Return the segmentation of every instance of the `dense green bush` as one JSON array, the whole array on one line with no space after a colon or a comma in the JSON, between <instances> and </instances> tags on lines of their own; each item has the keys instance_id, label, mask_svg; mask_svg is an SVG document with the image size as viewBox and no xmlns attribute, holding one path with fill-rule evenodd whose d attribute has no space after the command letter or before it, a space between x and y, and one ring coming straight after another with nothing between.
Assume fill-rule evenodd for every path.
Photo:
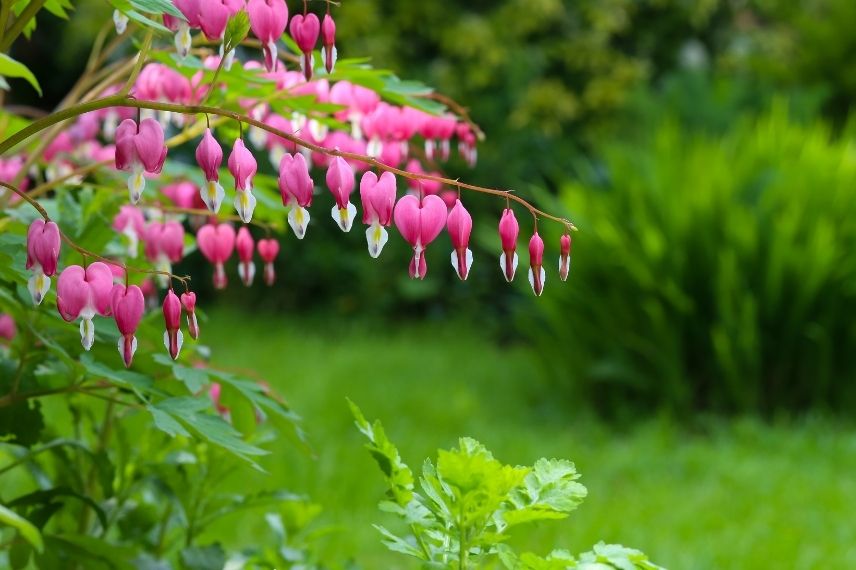
<instances>
[{"instance_id":1,"label":"dense green bush","mask_svg":"<svg viewBox=\"0 0 856 570\"><path fill-rule=\"evenodd\" d=\"M569 287L542 298L537 317L524 317L557 384L569 395L588 395L607 412L661 406L674 410L765 411L802 409L812 406L851 410L856 402L856 356L853 352L856 330L852 317L856 308L856 230L854 192L856 185L856 148L850 138L832 139L828 128L820 123L801 125L791 120L786 104L778 103L763 117L736 121L725 135L715 137L686 129L670 120L643 136L603 142L596 151L603 162L577 162L577 181L566 184L559 197L580 227Z\"/></svg>"}]
</instances>

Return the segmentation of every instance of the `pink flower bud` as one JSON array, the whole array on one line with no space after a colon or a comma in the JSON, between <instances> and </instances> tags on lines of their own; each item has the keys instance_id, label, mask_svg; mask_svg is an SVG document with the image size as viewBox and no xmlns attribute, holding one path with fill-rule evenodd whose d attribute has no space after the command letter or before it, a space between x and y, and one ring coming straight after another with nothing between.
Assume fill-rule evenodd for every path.
<instances>
[{"instance_id":1,"label":"pink flower bud","mask_svg":"<svg viewBox=\"0 0 856 570\"><path fill-rule=\"evenodd\" d=\"M181 305L179 299L175 294L171 288L167 293L162 308L165 322L164 345L173 360L177 360L183 341L183 335L180 329Z\"/></svg>"},{"instance_id":2,"label":"pink flower bud","mask_svg":"<svg viewBox=\"0 0 856 570\"><path fill-rule=\"evenodd\" d=\"M125 286L121 284L115 284L111 293L111 310L118 329L122 336L119 340L118 348L126 367L130 367L137 345L135 333L144 312L145 302L141 289L135 285Z\"/></svg>"},{"instance_id":3,"label":"pink flower bud","mask_svg":"<svg viewBox=\"0 0 856 570\"><path fill-rule=\"evenodd\" d=\"M353 168L343 158L336 156L331 161L326 174L326 182L336 201L336 205L332 209L330 214L344 232L350 231L356 212L356 207L350 202L349 198L354 189L355 183Z\"/></svg>"},{"instance_id":4,"label":"pink flower bud","mask_svg":"<svg viewBox=\"0 0 856 570\"><path fill-rule=\"evenodd\" d=\"M195 156L198 164L205 174L206 180L215 182L219 180L219 171L223 158L223 151L219 144L213 136L209 127L205 132L196 150Z\"/></svg>"},{"instance_id":5,"label":"pink flower bud","mask_svg":"<svg viewBox=\"0 0 856 570\"><path fill-rule=\"evenodd\" d=\"M141 120L139 125L132 119L124 119L116 130L115 139L115 165L118 170L132 172L128 180L128 187L132 203L137 203L145 187L145 180L142 173L159 174L162 168L167 154L167 148L164 142L163 128L156 120L150 118Z\"/></svg>"},{"instance_id":6,"label":"pink flower bud","mask_svg":"<svg viewBox=\"0 0 856 570\"><path fill-rule=\"evenodd\" d=\"M298 239L303 239L310 217L306 208L311 204L314 185L309 173L306 162L302 154L297 153L293 155L286 153L280 162L278 182L283 204L290 207L288 218L289 223Z\"/></svg>"},{"instance_id":7,"label":"pink flower bud","mask_svg":"<svg viewBox=\"0 0 856 570\"><path fill-rule=\"evenodd\" d=\"M190 337L195 340L199 338L199 329L197 319L195 314L196 296L194 292L186 292L181 295L181 303L187 315L187 324Z\"/></svg>"},{"instance_id":8,"label":"pink flower bud","mask_svg":"<svg viewBox=\"0 0 856 570\"><path fill-rule=\"evenodd\" d=\"M508 283L513 280L516 270L518 262L518 257L516 251L516 246L519 233L519 225L511 208L506 208L503 212L499 225L499 233L501 240L503 252L500 257L500 266Z\"/></svg>"},{"instance_id":9,"label":"pink flower bud","mask_svg":"<svg viewBox=\"0 0 856 570\"><path fill-rule=\"evenodd\" d=\"M61 235L58 227L54 222L37 219L32 222L28 229L27 238L27 253L26 268L32 270L33 274L28 281L28 289L35 304L39 305L50 288L50 277L56 273L58 259L60 248Z\"/></svg>"},{"instance_id":10,"label":"pink flower bud","mask_svg":"<svg viewBox=\"0 0 856 570\"><path fill-rule=\"evenodd\" d=\"M280 245L275 239L270 238L258 240L258 253L265 263L264 270L264 276L265 284L269 286L273 285L275 281L275 273L274 262L280 250Z\"/></svg>"},{"instance_id":11,"label":"pink flower bud","mask_svg":"<svg viewBox=\"0 0 856 570\"><path fill-rule=\"evenodd\" d=\"M562 281L566 281L569 273L570 265L570 256L572 240L570 234L563 234L560 239L559 275Z\"/></svg>"},{"instance_id":12,"label":"pink flower bud","mask_svg":"<svg viewBox=\"0 0 856 570\"><path fill-rule=\"evenodd\" d=\"M255 266L253 262L253 255L255 247L254 241L248 229L242 226L238 231L236 241L236 248L239 259L238 272L242 281L247 287L251 286L254 279L255 271Z\"/></svg>"},{"instance_id":13,"label":"pink flower bud","mask_svg":"<svg viewBox=\"0 0 856 570\"><path fill-rule=\"evenodd\" d=\"M447 210L443 201L438 196L426 196L420 201L416 196L407 195L398 200L394 210L394 220L397 228L407 242L413 247L414 255L410 265L410 277L424 279L427 272L427 264L424 257L424 251L428 244L436 238L446 224Z\"/></svg>"},{"instance_id":14,"label":"pink flower bud","mask_svg":"<svg viewBox=\"0 0 856 570\"><path fill-rule=\"evenodd\" d=\"M323 48L322 50L326 69L328 73L332 73L337 57L337 51L335 45L335 41L336 25L331 15L327 13L322 20L321 31Z\"/></svg>"},{"instance_id":15,"label":"pink flower bud","mask_svg":"<svg viewBox=\"0 0 856 570\"><path fill-rule=\"evenodd\" d=\"M215 289L223 289L228 284L223 264L229 259L234 249L235 243L235 231L230 224L207 224L197 231L197 244L199 249L208 260L215 265L214 282Z\"/></svg>"},{"instance_id":16,"label":"pink flower bud","mask_svg":"<svg viewBox=\"0 0 856 570\"><path fill-rule=\"evenodd\" d=\"M536 231L530 240L529 245L530 264L529 275L529 280L534 293L538 296L542 294L546 276L543 267L543 262L544 244L543 240Z\"/></svg>"},{"instance_id":17,"label":"pink flower bud","mask_svg":"<svg viewBox=\"0 0 856 570\"><path fill-rule=\"evenodd\" d=\"M304 55L301 64L302 70L307 81L311 80L313 63L312 60L312 52L317 42L320 30L320 22L317 16L311 12L305 15L298 14L292 17L289 27L290 34Z\"/></svg>"},{"instance_id":18,"label":"pink flower bud","mask_svg":"<svg viewBox=\"0 0 856 570\"><path fill-rule=\"evenodd\" d=\"M252 192L252 182L257 170L257 163L251 152L247 148L239 137L234 144L228 160L229 169L234 178L236 187L236 195L234 203L237 212L244 223L250 223L257 201Z\"/></svg>"},{"instance_id":19,"label":"pink flower bud","mask_svg":"<svg viewBox=\"0 0 856 570\"><path fill-rule=\"evenodd\" d=\"M473 261L473 256L471 251L468 247L470 236L472 229L472 219L470 214L464 207L458 198L448 216L447 223L447 229L454 249L452 253L451 260L452 264L461 280L466 280Z\"/></svg>"},{"instance_id":20,"label":"pink flower bud","mask_svg":"<svg viewBox=\"0 0 856 570\"><path fill-rule=\"evenodd\" d=\"M253 34L262 42L266 71L275 71L276 67L277 51L276 42L284 33L288 19L288 9L284 0L249 0L247 7L250 24Z\"/></svg>"},{"instance_id":21,"label":"pink flower bud","mask_svg":"<svg viewBox=\"0 0 856 570\"><path fill-rule=\"evenodd\" d=\"M8 314L0 313L0 339L4 339L7 341L13 341L17 333L17 328L14 319Z\"/></svg>"}]
</instances>

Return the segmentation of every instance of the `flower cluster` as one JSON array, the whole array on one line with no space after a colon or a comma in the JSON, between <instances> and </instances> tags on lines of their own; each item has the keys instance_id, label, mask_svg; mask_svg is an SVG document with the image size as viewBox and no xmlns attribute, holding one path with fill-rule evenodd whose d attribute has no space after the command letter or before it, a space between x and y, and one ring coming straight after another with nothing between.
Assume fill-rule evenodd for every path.
<instances>
[{"instance_id":1,"label":"flower cluster","mask_svg":"<svg viewBox=\"0 0 856 570\"><path fill-rule=\"evenodd\" d=\"M341 231L349 233L358 217L363 222L369 256L379 258L394 226L412 250L408 273L412 279L424 279L428 271L426 250L445 230L451 242L450 262L459 279L468 280L475 256L469 245L474 221L460 194L466 188L500 196L507 202L499 221L500 269L507 282L515 279L520 229L511 201L524 205L536 220L528 245L530 286L540 296L547 280L543 262L545 245L536 227L541 214L573 228L569 222L545 214L509 192L480 188L448 180L437 171L437 162L450 160L454 139L461 157L472 166L477 159L476 136L470 123L448 112L437 115L383 101L375 91L348 81L314 76L313 52L321 39L323 68L330 74L336 61L335 24L329 12L321 19L307 10L290 18L284 0L174 0L184 19L163 16L165 25L176 33L175 44L182 58L191 51L191 30L199 28L208 40L223 41L228 19L245 9L252 31L261 44L264 63L244 62L243 70L260 74L281 93L310 98L328 111L279 115L266 100L238 100L246 115L207 107L195 107L240 122L239 136L231 135L228 158L215 134L219 127L205 116L206 129L186 106L202 104L217 84L204 84L201 70L189 77L162 63L143 64L132 86L132 97L121 98L120 104L80 114L72 125L48 143L43 156L54 172L44 175L48 182L60 177L72 184L82 179L75 163L111 160L117 171L126 173L130 204L122 205L111 226L122 238L127 259L138 257L140 245L152 269L136 270L153 276L164 293L161 301L151 277L131 285L126 264L85 251L70 240L27 193L26 160L18 156L0 162L0 180L24 179L15 193L37 206L43 217L29 225L26 268L33 272L28 284L34 303L41 304L57 271L62 240L84 255L84 265L68 265L58 274L57 309L66 322L79 321L81 344L88 351L95 341L95 316L112 317L120 334L118 352L129 367L137 347L136 330L152 299L161 304L164 320L164 346L173 359L178 358L183 342L182 313L186 314L186 331L193 340L199 337L199 328L195 313L196 295L187 288L187 278L174 276L171 268L185 256L186 231L195 233L195 247L214 266L213 283L218 290L228 286L227 264L236 252L238 277L247 288L256 280L256 255L263 265L262 280L270 287L276 282L275 266L281 243L270 235L271 225L253 219L258 201L254 184L261 168L255 154L264 150L274 168L285 219L298 240L307 237L318 179L330 193L330 216ZM199 135L194 154L202 185L172 174L154 202L141 202L147 185L160 176L168 154L167 128ZM276 45L287 28L300 51L300 71L286 69ZM566 280L570 267L571 236L565 232L559 243L559 278ZM236 216L220 213L227 196L221 177L224 165L231 179L228 183ZM204 60L206 69L229 67L234 50ZM256 240L247 224L261 226L267 235ZM14 324L3 320L5 338L14 337ZM177 278L186 290L179 297L172 289ZM399 193L398 176L407 180L407 190ZM107 89L106 97L123 91L116 85ZM116 17L117 28L128 23ZM114 144L100 144L99 136Z\"/></svg>"}]
</instances>

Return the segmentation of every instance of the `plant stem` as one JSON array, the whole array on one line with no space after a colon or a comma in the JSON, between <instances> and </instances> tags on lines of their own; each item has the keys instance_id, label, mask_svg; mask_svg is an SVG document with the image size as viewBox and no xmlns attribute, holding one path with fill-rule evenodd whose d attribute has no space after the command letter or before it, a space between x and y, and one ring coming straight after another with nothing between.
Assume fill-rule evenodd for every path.
<instances>
[{"instance_id":1,"label":"plant stem","mask_svg":"<svg viewBox=\"0 0 856 570\"><path fill-rule=\"evenodd\" d=\"M542 218L554 221L574 232L577 228L570 220L549 214L537 208L510 190L501 190L483 187L435 175L411 173L385 164L372 157L356 153L326 148L270 126L263 122L237 112L203 105L186 105L137 100L119 95L115 95L72 106L35 121L26 127L16 132L0 143L0 155L4 154L14 147L42 130L62 121L75 117L84 113L109 107L127 107L165 111L187 114L207 114L225 117L259 128L312 151L329 156L336 156L365 163L374 168L392 173L407 179L431 181L458 188L501 197L507 200L516 202L523 206L536 218Z\"/></svg>"},{"instance_id":2,"label":"plant stem","mask_svg":"<svg viewBox=\"0 0 856 570\"><path fill-rule=\"evenodd\" d=\"M0 41L0 52L6 53L12 44L23 31L28 23L44 5L47 0L31 0L21 13L15 20L3 37L2 41ZM3 0L4 5L11 2L11 0Z\"/></svg>"}]
</instances>

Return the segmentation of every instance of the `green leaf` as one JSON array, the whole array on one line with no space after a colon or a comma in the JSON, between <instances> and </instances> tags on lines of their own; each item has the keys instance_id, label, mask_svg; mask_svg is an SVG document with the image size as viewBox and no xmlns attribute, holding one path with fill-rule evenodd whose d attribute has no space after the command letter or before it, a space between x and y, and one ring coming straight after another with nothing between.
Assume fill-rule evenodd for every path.
<instances>
[{"instance_id":1,"label":"green leaf","mask_svg":"<svg viewBox=\"0 0 856 570\"><path fill-rule=\"evenodd\" d=\"M41 534L37 528L30 522L4 506L0 504L0 523L13 527L40 553L43 549L43 542Z\"/></svg>"},{"instance_id":2,"label":"green leaf","mask_svg":"<svg viewBox=\"0 0 856 570\"><path fill-rule=\"evenodd\" d=\"M86 568L103 568L113 570L135 570L135 566L132 561L136 555L135 550L130 547L114 545L105 540L101 540L92 536L84 535L62 534L64 535L46 535L45 540L47 547L45 551L45 558L38 567L49 568L70 567L72 561L77 563Z\"/></svg>"},{"instance_id":3,"label":"green leaf","mask_svg":"<svg viewBox=\"0 0 856 570\"><path fill-rule=\"evenodd\" d=\"M373 425L369 423L355 403L348 399L348 403L354 417L358 429L369 439L369 443L365 446L369 451L386 477L389 487L388 494L401 506L406 506L413 498L414 480L412 472L408 466L402 461L398 450L386 436L382 424L377 420Z\"/></svg>"},{"instance_id":4,"label":"green leaf","mask_svg":"<svg viewBox=\"0 0 856 570\"><path fill-rule=\"evenodd\" d=\"M614 568L618 570L664 570L660 567L651 562L645 554L638 550L615 544L607 544L600 542L591 549L593 550L580 555L579 560L579 566L580 570Z\"/></svg>"},{"instance_id":5,"label":"green leaf","mask_svg":"<svg viewBox=\"0 0 856 570\"><path fill-rule=\"evenodd\" d=\"M37 79L29 69L23 64L17 61L5 54L0 53L0 76L19 78L24 78L38 93L42 97L42 91Z\"/></svg>"},{"instance_id":6,"label":"green leaf","mask_svg":"<svg viewBox=\"0 0 856 570\"><path fill-rule=\"evenodd\" d=\"M130 0L129 4L134 7L137 11L159 15L164 14L168 14L183 21L187 21L182 12L178 10L170 0Z\"/></svg>"},{"instance_id":7,"label":"green leaf","mask_svg":"<svg viewBox=\"0 0 856 570\"><path fill-rule=\"evenodd\" d=\"M222 548L219 544L214 544L203 547L196 546L183 549L180 554L183 567L189 570L221 570L224 566L226 561L224 552Z\"/></svg>"},{"instance_id":8,"label":"green leaf","mask_svg":"<svg viewBox=\"0 0 856 570\"><path fill-rule=\"evenodd\" d=\"M237 47L247 36L250 30L250 25L248 15L245 10L241 10L231 17L228 22L224 34L224 52L227 53Z\"/></svg>"},{"instance_id":9,"label":"green leaf","mask_svg":"<svg viewBox=\"0 0 856 570\"><path fill-rule=\"evenodd\" d=\"M88 373L96 377L106 379L114 382L120 385L134 389L140 395L143 393L162 393L161 391L153 389L153 382L151 378L142 374L128 370L112 369L103 363L96 361L91 354L87 353L80 356L80 362Z\"/></svg>"},{"instance_id":10,"label":"green leaf","mask_svg":"<svg viewBox=\"0 0 856 570\"><path fill-rule=\"evenodd\" d=\"M579 477L573 463L567 460L547 459L543 458L538 460L525 478L522 486L512 493L510 504L513 508L503 513L503 518L509 526L531 521L564 518L580 504L587 494L587 489L576 481Z\"/></svg>"},{"instance_id":11,"label":"green leaf","mask_svg":"<svg viewBox=\"0 0 856 570\"><path fill-rule=\"evenodd\" d=\"M386 545L389 550L411 556L422 560L426 559L423 553L415 546L406 540L394 534L382 526L378 525L373 525L384 537L382 542Z\"/></svg>"},{"instance_id":12,"label":"green leaf","mask_svg":"<svg viewBox=\"0 0 856 570\"><path fill-rule=\"evenodd\" d=\"M17 403L3 408L0 412L0 439L7 439L11 435L11 442L27 447L31 447L38 442L44 427L44 422L40 402L34 399L18 401Z\"/></svg>"},{"instance_id":13,"label":"green leaf","mask_svg":"<svg viewBox=\"0 0 856 570\"><path fill-rule=\"evenodd\" d=\"M103 528L107 526L107 518L105 513L101 507L91 498L81 494L68 487L57 487L52 489L35 491L26 495L18 497L9 503L9 507L22 506L30 506L42 504L50 504L55 498L62 497L71 497L79 500L92 508Z\"/></svg>"}]
</instances>

